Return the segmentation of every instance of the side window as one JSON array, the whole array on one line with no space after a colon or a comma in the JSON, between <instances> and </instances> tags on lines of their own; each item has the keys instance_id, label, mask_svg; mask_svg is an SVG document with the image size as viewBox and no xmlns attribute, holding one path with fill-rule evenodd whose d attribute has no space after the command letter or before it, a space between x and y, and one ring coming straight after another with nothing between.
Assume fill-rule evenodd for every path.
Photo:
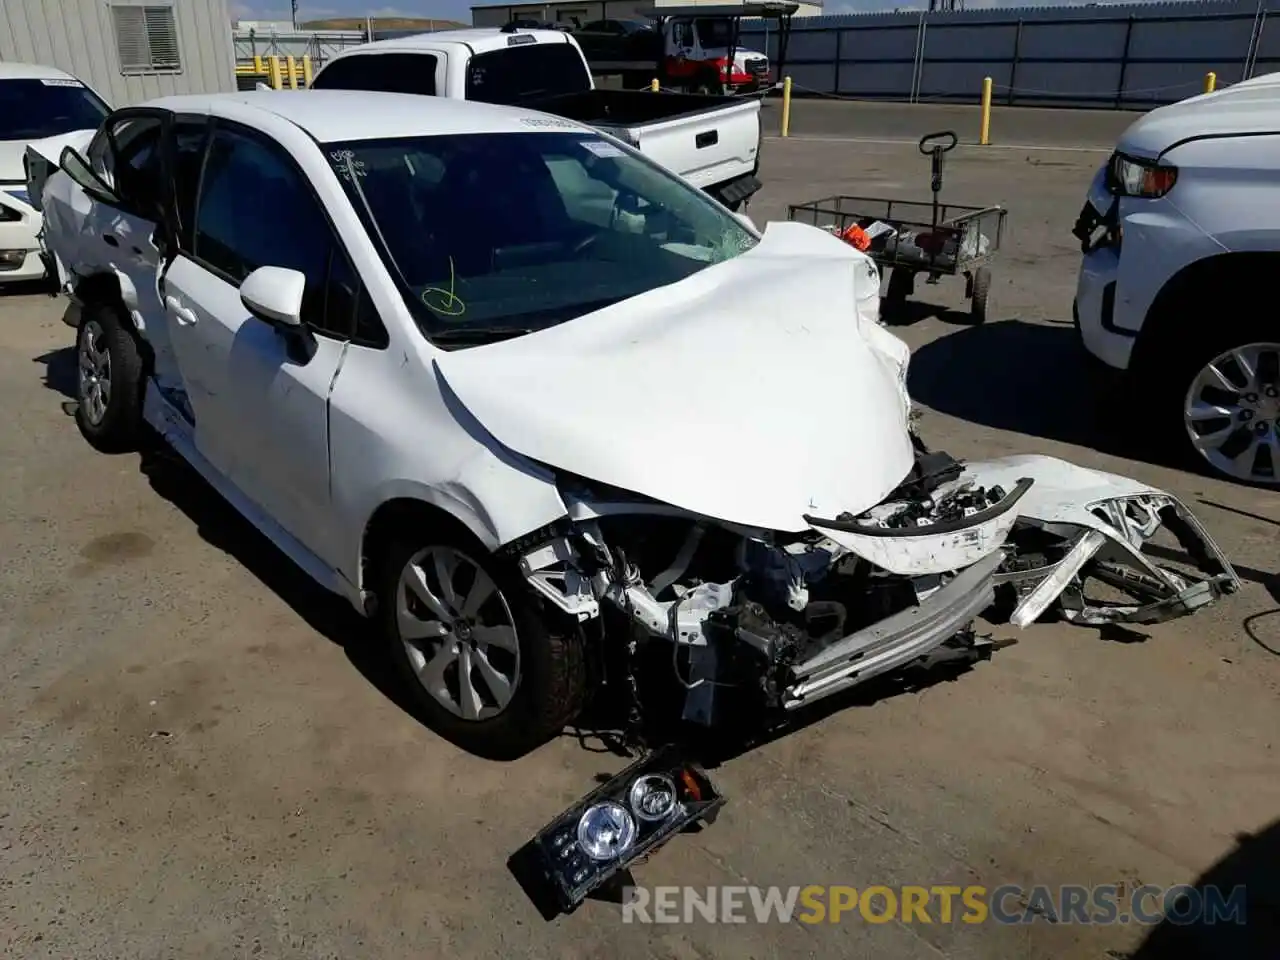
<instances>
[{"instance_id":1,"label":"side window","mask_svg":"<svg viewBox=\"0 0 1280 960\"><path fill-rule=\"evenodd\" d=\"M162 127L160 120L154 117L128 117L107 124L94 138L90 145L87 158L95 172L118 193L125 211L137 214L155 210L163 188L163 181L159 146Z\"/></svg>"},{"instance_id":2,"label":"side window","mask_svg":"<svg viewBox=\"0 0 1280 960\"><path fill-rule=\"evenodd\" d=\"M333 60L317 75L312 85L312 89L338 89L404 93L436 96L436 79L437 57L429 54L402 54L386 53L353 55Z\"/></svg>"},{"instance_id":3,"label":"side window","mask_svg":"<svg viewBox=\"0 0 1280 960\"><path fill-rule=\"evenodd\" d=\"M306 276L302 319L318 333L345 338L351 335L358 281L350 267L348 285L330 283L331 263L347 261L317 200L302 175L278 147L234 129L220 128L214 132L199 193L193 241L193 256L239 285L256 268L269 265L297 270Z\"/></svg>"},{"instance_id":4,"label":"side window","mask_svg":"<svg viewBox=\"0 0 1280 960\"><path fill-rule=\"evenodd\" d=\"M195 207L209 130L209 124L206 118L177 118L172 127L175 196L179 233L179 243L182 249L192 250Z\"/></svg>"}]
</instances>

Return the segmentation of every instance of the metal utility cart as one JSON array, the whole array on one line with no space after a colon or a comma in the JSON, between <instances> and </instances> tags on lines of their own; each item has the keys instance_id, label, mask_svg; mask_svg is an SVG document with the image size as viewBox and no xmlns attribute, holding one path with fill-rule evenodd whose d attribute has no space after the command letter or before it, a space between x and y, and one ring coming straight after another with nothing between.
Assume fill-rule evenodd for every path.
<instances>
[{"instance_id":1,"label":"metal utility cart","mask_svg":"<svg viewBox=\"0 0 1280 960\"><path fill-rule=\"evenodd\" d=\"M788 206L788 219L825 228L868 254L883 268L891 268L886 298L890 307L899 307L913 293L916 275L924 272L933 284L943 275L963 275L966 282L965 295L971 302L971 317L976 324L986 322L991 281L991 262L1002 241L1007 211L999 206L980 207L938 202L943 182L944 157L959 141L953 130L926 135L919 142L919 151L932 159L932 202L849 196L837 196Z\"/></svg>"}]
</instances>

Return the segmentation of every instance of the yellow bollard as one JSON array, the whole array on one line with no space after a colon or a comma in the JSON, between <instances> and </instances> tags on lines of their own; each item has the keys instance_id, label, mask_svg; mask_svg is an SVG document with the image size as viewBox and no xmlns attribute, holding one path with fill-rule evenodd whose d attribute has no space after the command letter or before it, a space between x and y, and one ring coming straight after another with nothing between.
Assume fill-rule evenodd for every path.
<instances>
[{"instance_id":1,"label":"yellow bollard","mask_svg":"<svg viewBox=\"0 0 1280 960\"><path fill-rule=\"evenodd\" d=\"M313 75L312 63L310 55L305 55L302 59L302 66L304 86L308 88L311 86Z\"/></svg>"},{"instance_id":2,"label":"yellow bollard","mask_svg":"<svg viewBox=\"0 0 1280 960\"><path fill-rule=\"evenodd\" d=\"M1206 74L1204 82L1204 93L1211 93L1215 91L1216 87L1216 73L1211 71Z\"/></svg>"},{"instance_id":3,"label":"yellow bollard","mask_svg":"<svg viewBox=\"0 0 1280 960\"><path fill-rule=\"evenodd\" d=\"M658 78L654 78L651 82L650 87L651 92L655 93L660 92L660 83Z\"/></svg>"},{"instance_id":4,"label":"yellow bollard","mask_svg":"<svg viewBox=\"0 0 1280 960\"><path fill-rule=\"evenodd\" d=\"M785 138L789 136L790 114L792 90L792 80L790 76L784 77L783 88L783 100L781 124L781 136Z\"/></svg>"},{"instance_id":5,"label":"yellow bollard","mask_svg":"<svg viewBox=\"0 0 1280 960\"><path fill-rule=\"evenodd\" d=\"M298 79L295 59L293 55L288 55L286 59L290 89L294 90L298 90Z\"/></svg>"},{"instance_id":6,"label":"yellow bollard","mask_svg":"<svg viewBox=\"0 0 1280 960\"><path fill-rule=\"evenodd\" d=\"M271 88L275 90L281 90L283 87L281 71L280 59L277 55L273 55L268 58L268 83Z\"/></svg>"},{"instance_id":7,"label":"yellow bollard","mask_svg":"<svg viewBox=\"0 0 1280 960\"><path fill-rule=\"evenodd\" d=\"M254 73L258 74L262 74L266 73L262 55L255 55L253 58L253 63Z\"/></svg>"},{"instance_id":8,"label":"yellow bollard","mask_svg":"<svg viewBox=\"0 0 1280 960\"><path fill-rule=\"evenodd\" d=\"M989 133L992 95L992 80L989 76L983 79L981 102L981 112L980 145L989 145Z\"/></svg>"}]
</instances>

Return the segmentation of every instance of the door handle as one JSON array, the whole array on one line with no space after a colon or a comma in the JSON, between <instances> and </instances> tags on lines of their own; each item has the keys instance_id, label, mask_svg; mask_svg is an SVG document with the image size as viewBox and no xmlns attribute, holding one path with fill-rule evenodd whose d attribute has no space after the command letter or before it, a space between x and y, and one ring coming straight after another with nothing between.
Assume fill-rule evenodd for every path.
<instances>
[{"instance_id":1,"label":"door handle","mask_svg":"<svg viewBox=\"0 0 1280 960\"><path fill-rule=\"evenodd\" d=\"M189 308L183 307L179 301L174 296L168 296L165 300L165 304L168 310L172 312L180 325L187 326L197 323L197 315Z\"/></svg>"},{"instance_id":2,"label":"door handle","mask_svg":"<svg viewBox=\"0 0 1280 960\"><path fill-rule=\"evenodd\" d=\"M114 235L108 234L103 235L103 241L108 245L114 247L119 247L119 241Z\"/></svg>"}]
</instances>

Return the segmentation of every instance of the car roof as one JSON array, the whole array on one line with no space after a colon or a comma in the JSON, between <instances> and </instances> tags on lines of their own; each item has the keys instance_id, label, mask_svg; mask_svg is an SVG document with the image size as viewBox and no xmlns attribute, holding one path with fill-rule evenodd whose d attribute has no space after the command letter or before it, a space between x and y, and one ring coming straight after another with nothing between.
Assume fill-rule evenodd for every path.
<instances>
[{"instance_id":1,"label":"car roof","mask_svg":"<svg viewBox=\"0 0 1280 960\"><path fill-rule=\"evenodd\" d=\"M473 28L423 33L385 39L349 48L341 53L339 57L357 54L400 51L408 52L438 49L442 44L459 43L470 47L472 55L508 47L512 35L532 36L536 43L569 43L568 34L562 30L518 28L510 32L497 28Z\"/></svg>"},{"instance_id":2,"label":"car roof","mask_svg":"<svg viewBox=\"0 0 1280 960\"><path fill-rule=\"evenodd\" d=\"M572 121L517 107L411 94L344 90L310 90L302 91L256 91L236 93L170 96L150 101L140 106L168 109L176 113L209 114L252 124L253 113L283 118L321 142L330 142L420 136L485 133L533 133L557 130L592 132L590 127Z\"/></svg>"},{"instance_id":3,"label":"car roof","mask_svg":"<svg viewBox=\"0 0 1280 960\"><path fill-rule=\"evenodd\" d=\"M75 79L72 75L58 68L43 65L12 62L0 62L0 80L37 79Z\"/></svg>"}]
</instances>

